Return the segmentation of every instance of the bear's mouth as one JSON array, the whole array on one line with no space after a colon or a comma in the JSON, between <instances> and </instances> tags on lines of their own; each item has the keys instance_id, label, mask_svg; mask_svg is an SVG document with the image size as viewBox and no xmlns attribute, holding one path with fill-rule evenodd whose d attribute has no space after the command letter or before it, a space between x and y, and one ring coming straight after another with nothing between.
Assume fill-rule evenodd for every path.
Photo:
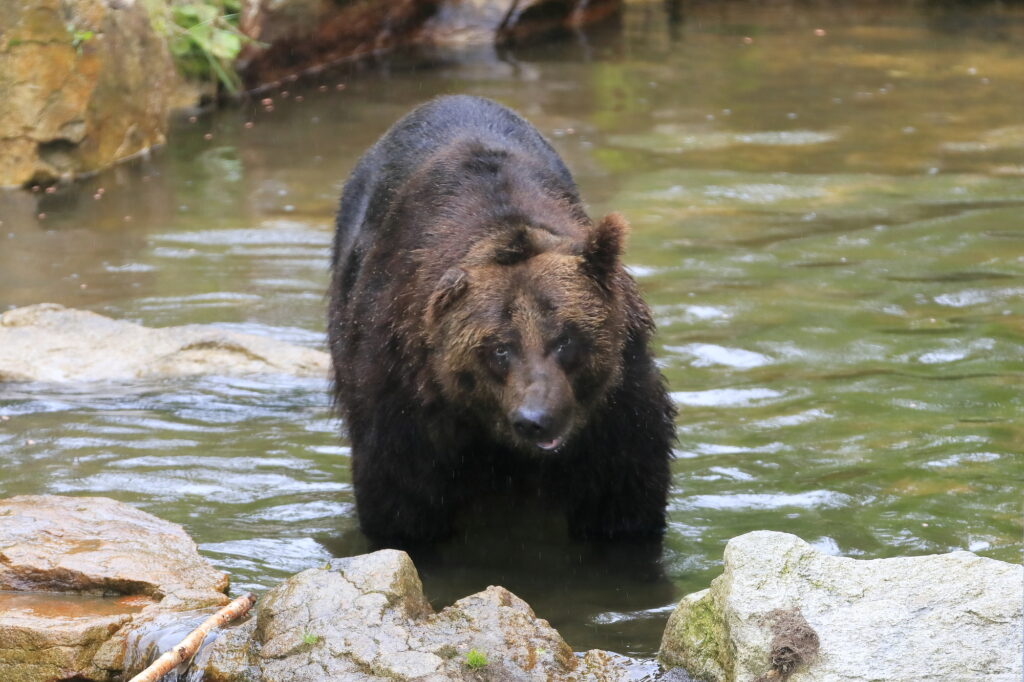
<instances>
[{"instance_id":1,"label":"bear's mouth","mask_svg":"<svg viewBox=\"0 0 1024 682\"><path fill-rule=\"evenodd\" d=\"M536 442L536 446L540 449L546 451L553 451L558 449L564 441L563 435L547 441Z\"/></svg>"}]
</instances>

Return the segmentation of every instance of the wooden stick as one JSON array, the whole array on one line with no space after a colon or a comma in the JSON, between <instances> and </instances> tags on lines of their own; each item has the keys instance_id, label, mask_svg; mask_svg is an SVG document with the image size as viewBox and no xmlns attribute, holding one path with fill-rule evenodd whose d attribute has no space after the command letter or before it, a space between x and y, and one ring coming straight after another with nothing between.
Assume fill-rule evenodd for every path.
<instances>
[{"instance_id":1,"label":"wooden stick","mask_svg":"<svg viewBox=\"0 0 1024 682\"><path fill-rule=\"evenodd\" d=\"M225 625L246 614L255 603L257 598L251 593L247 593L237 598L204 621L178 644L163 654L143 671L132 678L129 682L156 682L163 676L194 655L210 630Z\"/></svg>"}]
</instances>

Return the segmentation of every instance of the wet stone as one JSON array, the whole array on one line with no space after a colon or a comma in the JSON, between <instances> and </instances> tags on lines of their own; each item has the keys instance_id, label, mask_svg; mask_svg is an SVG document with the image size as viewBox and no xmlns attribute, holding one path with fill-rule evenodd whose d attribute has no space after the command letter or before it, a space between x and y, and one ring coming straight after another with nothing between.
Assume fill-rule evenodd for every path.
<instances>
[{"instance_id":1,"label":"wet stone","mask_svg":"<svg viewBox=\"0 0 1024 682\"><path fill-rule=\"evenodd\" d=\"M578 658L556 630L535 615L527 604L504 588L493 586L462 599L437 613L433 612L423 594L418 574L407 554L393 550L382 550L371 554L331 561L323 568L310 569L293 576L265 595L259 604L251 639L239 634L213 642L202 661L206 678L226 682L256 679L274 682L333 680L369 682L376 680L564 680L568 681L637 679L628 658L595 651ZM471 650L482 656L470 665Z\"/></svg>"},{"instance_id":2,"label":"wet stone","mask_svg":"<svg viewBox=\"0 0 1024 682\"><path fill-rule=\"evenodd\" d=\"M870 560L859 560L825 554L794 535L760 530L732 539L726 547L724 573L706 590L684 597L668 621L659 656L667 667L682 667L701 680L755 682L762 680L808 679L853 682L864 680L988 680L1011 681L1021 680L1024 568L962 551L937 555Z\"/></svg>"},{"instance_id":3,"label":"wet stone","mask_svg":"<svg viewBox=\"0 0 1024 682\"><path fill-rule=\"evenodd\" d=\"M126 636L164 614L187 609L211 610L226 603L227 576L217 571L198 555L195 545L182 528L124 504L104 498L77 498L53 496L20 496L0 501L0 602L0 679L15 682L29 682L71 678L90 680L113 680L123 670Z\"/></svg>"},{"instance_id":4,"label":"wet stone","mask_svg":"<svg viewBox=\"0 0 1024 682\"><path fill-rule=\"evenodd\" d=\"M0 315L0 381L44 381L51 382L116 380L210 374L229 375L262 374L289 374L301 376L326 377L328 369L327 353L259 336L222 330L207 325L192 325L155 329L109 318L87 311L70 309L54 304L38 304L8 311Z\"/></svg>"}]
</instances>

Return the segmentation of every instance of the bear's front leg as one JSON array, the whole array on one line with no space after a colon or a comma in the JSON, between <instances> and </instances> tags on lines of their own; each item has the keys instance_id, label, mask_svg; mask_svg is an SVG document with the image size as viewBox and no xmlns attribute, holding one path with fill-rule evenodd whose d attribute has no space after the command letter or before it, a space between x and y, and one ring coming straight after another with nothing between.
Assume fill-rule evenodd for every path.
<instances>
[{"instance_id":1,"label":"bear's front leg","mask_svg":"<svg viewBox=\"0 0 1024 682\"><path fill-rule=\"evenodd\" d=\"M614 395L579 436L564 475L568 489L564 499L570 532L575 538L587 540L653 540L662 537L666 526L666 507L671 478L670 463L675 436L674 407L655 371L640 373L640 379L628 375Z\"/></svg>"},{"instance_id":2,"label":"bear's front leg","mask_svg":"<svg viewBox=\"0 0 1024 682\"><path fill-rule=\"evenodd\" d=\"M593 471L577 474L582 480L575 481L579 488L568 498L567 517L570 534L577 539L592 541L637 541L656 540L662 537L666 526L665 510L669 475L667 461L662 465L604 467L602 476L595 476Z\"/></svg>"},{"instance_id":3,"label":"bear's front leg","mask_svg":"<svg viewBox=\"0 0 1024 682\"><path fill-rule=\"evenodd\" d=\"M376 409L364 415L353 411L349 430L352 443L352 469L357 511L361 530L375 543L393 547L407 547L442 540L452 535L454 512L458 502L452 492L455 482L452 475L453 468L448 458L441 456L426 434L416 426L416 420L409 418L386 420L381 415L387 411L377 402Z\"/></svg>"},{"instance_id":4,"label":"bear's front leg","mask_svg":"<svg viewBox=\"0 0 1024 682\"><path fill-rule=\"evenodd\" d=\"M353 476L358 519L362 532L376 544L393 548L404 548L445 539L453 533L452 499L447 499L444 483L421 467L405 467L377 466L381 461L391 459L388 455L377 452L360 457L355 455Z\"/></svg>"}]
</instances>

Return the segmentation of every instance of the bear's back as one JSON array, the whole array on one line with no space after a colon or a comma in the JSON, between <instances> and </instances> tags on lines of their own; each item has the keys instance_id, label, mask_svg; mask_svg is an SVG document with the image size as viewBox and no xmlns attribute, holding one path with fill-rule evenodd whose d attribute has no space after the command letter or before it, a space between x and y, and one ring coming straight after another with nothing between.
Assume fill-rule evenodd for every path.
<instances>
[{"instance_id":1,"label":"bear's back","mask_svg":"<svg viewBox=\"0 0 1024 682\"><path fill-rule=\"evenodd\" d=\"M513 111L491 100L474 96L454 95L437 98L419 107L397 122L362 156L345 185L337 218L332 266L337 266L364 230L377 228L390 206L391 200L409 178L436 154L456 144L473 143L489 150L519 152L542 163L572 195L576 194L575 184L567 168L554 150L533 126Z\"/></svg>"}]
</instances>

